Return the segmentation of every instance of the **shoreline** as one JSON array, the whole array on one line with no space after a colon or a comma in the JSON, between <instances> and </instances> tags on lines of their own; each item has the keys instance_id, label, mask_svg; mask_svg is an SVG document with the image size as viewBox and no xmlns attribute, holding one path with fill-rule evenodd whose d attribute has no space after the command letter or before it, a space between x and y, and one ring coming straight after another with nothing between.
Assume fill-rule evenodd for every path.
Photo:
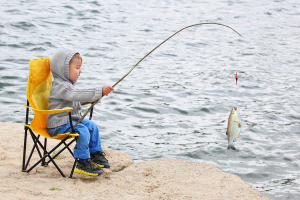
<instances>
[{"instance_id":1,"label":"shoreline","mask_svg":"<svg viewBox=\"0 0 300 200\"><path fill-rule=\"evenodd\" d=\"M92 177L75 173L73 175L73 179L67 178L63 178L51 162L47 168L39 165L29 173L21 172L22 157L23 151L24 127L22 123L16 123L0 122L1 138L0 150L3 152L0 156L0 165L1 175L0 188L3 198L8 199L91 199L95 198L100 199L270 199L263 195L256 189L236 175L225 173L217 167L212 165L187 161L172 159L158 159L134 163L130 155L124 152L103 148L111 165L111 169L104 169L105 173L98 177ZM69 152L65 151L55 160L63 172L68 176L74 161ZM32 145L31 138L28 136L28 147L27 152L29 153ZM48 145L52 146L56 144L58 140L48 140Z\"/></svg>"}]
</instances>

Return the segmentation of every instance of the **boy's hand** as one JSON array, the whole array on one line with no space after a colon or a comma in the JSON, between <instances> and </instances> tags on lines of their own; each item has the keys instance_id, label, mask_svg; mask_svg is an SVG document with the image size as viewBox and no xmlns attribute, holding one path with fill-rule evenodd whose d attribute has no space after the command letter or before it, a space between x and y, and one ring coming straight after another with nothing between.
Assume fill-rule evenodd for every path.
<instances>
[{"instance_id":1,"label":"boy's hand","mask_svg":"<svg viewBox=\"0 0 300 200\"><path fill-rule=\"evenodd\" d=\"M105 95L106 96L112 91L114 91L113 87L106 85L104 87L103 85L102 92L103 97Z\"/></svg>"}]
</instances>

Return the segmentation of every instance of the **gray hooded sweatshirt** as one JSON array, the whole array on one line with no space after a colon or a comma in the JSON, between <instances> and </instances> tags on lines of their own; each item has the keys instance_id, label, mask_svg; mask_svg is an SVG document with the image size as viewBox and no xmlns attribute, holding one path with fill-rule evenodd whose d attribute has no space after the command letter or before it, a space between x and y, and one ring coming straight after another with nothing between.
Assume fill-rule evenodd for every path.
<instances>
[{"instance_id":1,"label":"gray hooded sweatshirt","mask_svg":"<svg viewBox=\"0 0 300 200\"><path fill-rule=\"evenodd\" d=\"M49 110L56 109L60 109L66 107L72 107L73 109L71 110L72 120L77 121L81 116L81 102L91 102L98 99L102 98L102 87L93 88L85 89L81 89L75 88L75 82L69 81L69 63L73 56L78 52L74 50L63 48L58 48L51 59L50 64L50 68L53 75L52 87L48 98L49 104L47 108ZM67 111L62 113L48 115L47 120L47 128L53 128L69 123L69 117Z\"/></svg>"}]
</instances>

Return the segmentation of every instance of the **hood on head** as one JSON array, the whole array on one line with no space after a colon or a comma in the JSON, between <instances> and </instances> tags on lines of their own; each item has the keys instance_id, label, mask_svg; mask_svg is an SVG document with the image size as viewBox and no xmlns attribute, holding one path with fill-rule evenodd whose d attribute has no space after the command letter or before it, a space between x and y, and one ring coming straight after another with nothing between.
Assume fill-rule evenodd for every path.
<instances>
[{"instance_id":1,"label":"hood on head","mask_svg":"<svg viewBox=\"0 0 300 200\"><path fill-rule=\"evenodd\" d=\"M65 48L60 48L56 50L51 59L50 64L50 69L54 77L56 78L58 77L64 80L70 81L73 85L75 83L70 80L69 79L69 63L73 56L78 52L74 50Z\"/></svg>"}]
</instances>

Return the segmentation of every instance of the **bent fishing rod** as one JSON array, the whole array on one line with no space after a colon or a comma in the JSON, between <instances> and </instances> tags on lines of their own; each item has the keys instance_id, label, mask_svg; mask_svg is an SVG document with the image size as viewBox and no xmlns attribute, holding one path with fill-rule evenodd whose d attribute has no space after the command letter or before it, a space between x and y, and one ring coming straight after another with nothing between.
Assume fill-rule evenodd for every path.
<instances>
[{"instance_id":1,"label":"bent fishing rod","mask_svg":"<svg viewBox=\"0 0 300 200\"><path fill-rule=\"evenodd\" d=\"M171 38L177 34L185 29L195 26L202 25L207 25L212 24L217 25L224 26L231 29L232 30L240 36L243 37L237 31L230 27L226 25L218 23L197 23L199 24L194 24L183 28L176 32L165 40L158 45L141 59L131 68L127 74L126 74L112 86L113 88L119 83L126 77L129 75L134 68L148 56L159 47ZM85 112L85 113L77 122L74 126L75 127L83 120L88 113L93 107L96 104L101 100L103 96L101 98L93 102L89 109Z\"/></svg>"}]
</instances>

